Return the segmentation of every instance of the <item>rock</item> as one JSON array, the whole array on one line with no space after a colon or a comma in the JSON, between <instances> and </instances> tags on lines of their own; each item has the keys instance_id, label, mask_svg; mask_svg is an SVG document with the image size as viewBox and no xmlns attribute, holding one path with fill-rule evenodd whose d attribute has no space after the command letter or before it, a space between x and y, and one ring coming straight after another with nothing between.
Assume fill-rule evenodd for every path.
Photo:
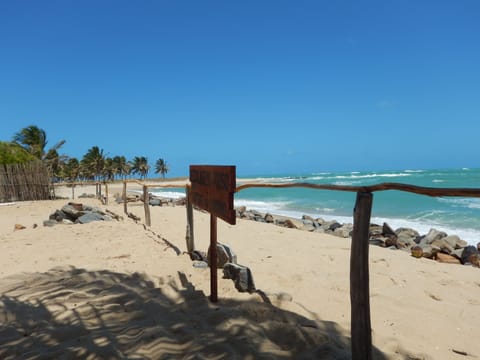
<instances>
[{"instance_id":1,"label":"rock","mask_svg":"<svg viewBox=\"0 0 480 360\"><path fill-rule=\"evenodd\" d=\"M273 223L274 222L274 218L271 214L267 213L264 218L265 222L269 223Z\"/></svg>"},{"instance_id":2,"label":"rock","mask_svg":"<svg viewBox=\"0 0 480 360\"><path fill-rule=\"evenodd\" d=\"M369 245L374 245L378 246L385 247L385 243L382 239L378 238L373 238L369 239Z\"/></svg>"},{"instance_id":3,"label":"rock","mask_svg":"<svg viewBox=\"0 0 480 360\"><path fill-rule=\"evenodd\" d=\"M83 215L79 217L76 221L76 223L84 224L89 223L95 221L103 221L104 219L103 215L100 214L95 212L88 212Z\"/></svg>"},{"instance_id":4,"label":"rock","mask_svg":"<svg viewBox=\"0 0 480 360\"><path fill-rule=\"evenodd\" d=\"M398 228L395 232L395 233L399 238L402 237L408 237L413 239L419 236L420 234L416 230L409 228Z\"/></svg>"},{"instance_id":5,"label":"rock","mask_svg":"<svg viewBox=\"0 0 480 360\"><path fill-rule=\"evenodd\" d=\"M52 227L56 225L57 223L57 221L53 220L45 220L44 222L43 220L43 225L48 227Z\"/></svg>"},{"instance_id":6,"label":"rock","mask_svg":"<svg viewBox=\"0 0 480 360\"><path fill-rule=\"evenodd\" d=\"M394 230L385 222L384 222L382 227L382 231L383 235L388 236L395 236L396 238L396 234Z\"/></svg>"},{"instance_id":7,"label":"rock","mask_svg":"<svg viewBox=\"0 0 480 360\"><path fill-rule=\"evenodd\" d=\"M240 206L235 209L238 217L244 217L246 210L246 206Z\"/></svg>"},{"instance_id":8,"label":"rock","mask_svg":"<svg viewBox=\"0 0 480 360\"><path fill-rule=\"evenodd\" d=\"M308 215L304 215L303 214L302 219L304 222L307 221L308 221L312 223L316 221L310 216Z\"/></svg>"},{"instance_id":9,"label":"rock","mask_svg":"<svg viewBox=\"0 0 480 360\"><path fill-rule=\"evenodd\" d=\"M347 224L347 226L344 225L344 226L338 228L334 230L333 234L340 237L345 238L347 238L351 236L352 229L349 228Z\"/></svg>"},{"instance_id":10,"label":"rock","mask_svg":"<svg viewBox=\"0 0 480 360\"><path fill-rule=\"evenodd\" d=\"M185 206L187 202L186 197L182 197L174 200L174 205L179 206Z\"/></svg>"},{"instance_id":11,"label":"rock","mask_svg":"<svg viewBox=\"0 0 480 360\"><path fill-rule=\"evenodd\" d=\"M304 224L301 229L305 231L307 231L312 232L316 230L316 228L313 224L313 223L311 224Z\"/></svg>"},{"instance_id":12,"label":"rock","mask_svg":"<svg viewBox=\"0 0 480 360\"><path fill-rule=\"evenodd\" d=\"M460 243L461 239L456 235L450 235L443 238L442 239L442 240L449 244L453 249L457 249L461 247L461 246L457 245Z\"/></svg>"},{"instance_id":13,"label":"rock","mask_svg":"<svg viewBox=\"0 0 480 360\"><path fill-rule=\"evenodd\" d=\"M223 268L226 263L236 263L237 261L237 257L235 253L233 252L229 246L223 244L217 243L217 268ZM208 262L211 266L210 255L210 249L208 252L207 260L208 258Z\"/></svg>"},{"instance_id":14,"label":"rock","mask_svg":"<svg viewBox=\"0 0 480 360\"><path fill-rule=\"evenodd\" d=\"M451 253L455 250L445 239L446 237L438 239L437 239L432 242L431 245L432 247L441 249L439 250L441 251L448 254L453 254Z\"/></svg>"},{"instance_id":15,"label":"rock","mask_svg":"<svg viewBox=\"0 0 480 360\"><path fill-rule=\"evenodd\" d=\"M411 255L416 258L420 258L423 257L423 250L420 246L416 245L411 248Z\"/></svg>"},{"instance_id":16,"label":"rock","mask_svg":"<svg viewBox=\"0 0 480 360\"><path fill-rule=\"evenodd\" d=\"M84 211L89 212L100 213L98 214L104 215L106 214L102 209L98 207L88 206L84 206Z\"/></svg>"},{"instance_id":17,"label":"rock","mask_svg":"<svg viewBox=\"0 0 480 360\"><path fill-rule=\"evenodd\" d=\"M421 246L423 252L423 256L424 258L433 259L434 255L441 250L439 249L434 249L434 247L430 245L423 245L425 246Z\"/></svg>"},{"instance_id":18,"label":"rock","mask_svg":"<svg viewBox=\"0 0 480 360\"><path fill-rule=\"evenodd\" d=\"M456 249L462 249L467 246L468 246L468 242L464 240L460 239L457 243Z\"/></svg>"},{"instance_id":19,"label":"rock","mask_svg":"<svg viewBox=\"0 0 480 360\"><path fill-rule=\"evenodd\" d=\"M82 211L83 209L83 204L80 203L70 202L67 204L71 206L76 210L78 211Z\"/></svg>"},{"instance_id":20,"label":"rock","mask_svg":"<svg viewBox=\"0 0 480 360\"><path fill-rule=\"evenodd\" d=\"M191 260L194 261L201 261L209 263L208 262L208 257L206 253L202 251L197 250L193 250L189 255Z\"/></svg>"},{"instance_id":21,"label":"rock","mask_svg":"<svg viewBox=\"0 0 480 360\"><path fill-rule=\"evenodd\" d=\"M446 233L432 228L429 232L421 241L421 242L429 245L433 243L436 239L437 240L441 239L447 236L447 234Z\"/></svg>"},{"instance_id":22,"label":"rock","mask_svg":"<svg viewBox=\"0 0 480 360\"><path fill-rule=\"evenodd\" d=\"M304 226L314 226L314 222L315 222L314 220L302 218L302 223L303 221Z\"/></svg>"},{"instance_id":23,"label":"rock","mask_svg":"<svg viewBox=\"0 0 480 360\"><path fill-rule=\"evenodd\" d=\"M149 205L152 206L162 206L162 200L158 198L151 198L149 201Z\"/></svg>"},{"instance_id":24,"label":"rock","mask_svg":"<svg viewBox=\"0 0 480 360\"><path fill-rule=\"evenodd\" d=\"M388 247L394 246L396 249L397 245L397 236L395 235L389 235L391 236L387 236L385 242L385 246Z\"/></svg>"},{"instance_id":25,"label":"rock","mask_svg":"<svg viewBox=\"0 0 480 360\"><path fill-rule=\"evenodd\" d=\"M197 261L193 261L193 267L198 268L208 268L208 263L204 261L199 261L195 260Z\"/></svg>"},{"instance_id":26,"label":"rock","mask_svg":"<svg viewBox=\"0 0 480 360\"><path fill-rule=\"evenodd\" d=\"M462 254L464 250L462 247L461 249L457 249L453 251L451 255L456 257L457 259L461 260L462 256Z\"/></svg>"},{"instance_id":27,"label":"rock","mask_svg":"<svg viewBox=\"0 0 480 360\"><path fill-rule=\"evenodd\" d=\"M57 210L49 216L49 217L50 220L54 220L58 222L60 222L67 217L67 214L60 210Z\"/></svg>"},{"instance_id":28,"label":"rock","mask_svg":"<svg viewBox=\"0 0 480 360\"><path fill-rule=\"evenodd\" d=\"M297 226L292 219L277 219L276 223L281 226L294 229L298 229L300 227L297 227Z\"/></svg>"},{"instance_id":29,"label":"rock","mask_svg":"<svg viewBox=\"0 0 480 360\"><path fill-rule=\"evenodd\" d=\"M480 242L478 243L477 244L477 249L480 253Z\"/></svg>"},{"instance_id":30,"label":"rock","mask_svg":"<svg viewBox=\"0 0 480 360\"><path fill-rule=\"evenodd\" d=\"M32 227L34 229L38 227L38 226L35 222Z\"/></svg>"},{"instance_id":31,"label":"rock","mask_svg":"<svg viewBox=\"0 0 480 360\"><path fill-rule=\"evenodd\" d=\"M14 227L14 231L16 231L26 229L26 227L20 224L15 224Z\"/></svg>"},{"instance_id":32,"label":"rock","mask_svg":"<svg viewBox=\"0 0 480 360\"><path fill-rule=\"evenodd\" d=\"M66 205L62 207L61 211L67 215L63 218L67 218L73 221L74 221L86 213L83 210L83 209L79 211L74 206L70 205Z\"/></svg>"},{"instance_id":33,"label":"rock","mask_svg":"<svg viewBox=\"0 0 480 360\"><path fill-rule=\"evenodd\" d=\"M416 245L415 239L419 237L419 233L416 230L408 228L400 228L395 231L395 233L397 236L397 247L400 248L410 248L415 245Z\"/></svg>"},{"instance_id":34,"label":"rock","mask_svg":"<svg viewBox=\"0 0 480 360\"><path fill-rule=\"evenodd\" d=\"M397 243L396 245L398 249L410 249L411 247L416 245L413 239L405 238L397 238Z\"/></svg>"},{"instance_id":35,"label":"rock","mask_svg":"<svg viewBox=\"0 0 480 360\"><path fill-rule=\"evenodd\" d=\"M468 246L463 249L463 251L461 257L461 263L464 264L470 264L479 267L480 265L480 253L478 249L473 246Z\"/></svg>"},{"instance_id":36,"label":"rock","mask_svg":"<svg viewBox=\"0 0 480 360\"><path fill-rule=\"evenodd\" d=\"M461 264L460 260L453 256L440 252L436 254L436 260L442 263Z\"/></svg>"},{"instance_id":37,"label":"rock","mask_svg":"<svg viewBox=\"0 0 480 360\"><path fill-rule=\"evenodd\" d=\"M338 228L342 227L342 224L339 223L335 220L331 221L328 227L328 231L329 230L333 232Z\"/></svg>"},{"instance_id":38,"label":"rock","mask_svg":"<svg viewBox=\"0 0 480 360\"><path fill-rule=\"evenodd\" d=\"M235 288L240 292L247 292L251 293L256 291L254 282L252 274L249 268L239 264L227 263L223 268L224 278L233 280L235 284Z\"/></svg>"},{"instance_id":39,"label":"rock","mask_svg":"<svg viewBox=\"0 0 480 360\"><path fill-rule=\"evenodd\" d=\"M377 225L371 224L369 228L369 231L370 237L377 237L382 236L383 232L383 228Z\"/></svg>"},{"instance_id":40,"label":"rock","mask_svg":"<svg viewBox=\"0 0 480 360\"><path fill-rule=\"evenodd\" d=\"M72 225L75 223L70 220L68 219L63 219L61 222L62 224L67 225Z\"/></svg>"}]
</instances>

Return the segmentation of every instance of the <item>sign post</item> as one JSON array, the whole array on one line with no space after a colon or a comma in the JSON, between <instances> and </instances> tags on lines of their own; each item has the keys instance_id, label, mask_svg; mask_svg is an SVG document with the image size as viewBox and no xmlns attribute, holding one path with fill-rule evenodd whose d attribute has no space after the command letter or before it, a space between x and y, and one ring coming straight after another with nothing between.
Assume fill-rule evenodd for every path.
<instances>
[{"instance_id":1,"label":"sign post","mask_svg":"<svg viewBox=\"0 0 480 360\"><path fill-rule=\"evenodd\" d=\"M236 170L235 166L195 165L190 165L191 196L192 203L210 213L210 264L211 294L210 299L213 303L218 301L217 281L217 216L230 224L235 225L236 221L234 206L234 195L236 188Z\"/></svg>"}]
</instances>

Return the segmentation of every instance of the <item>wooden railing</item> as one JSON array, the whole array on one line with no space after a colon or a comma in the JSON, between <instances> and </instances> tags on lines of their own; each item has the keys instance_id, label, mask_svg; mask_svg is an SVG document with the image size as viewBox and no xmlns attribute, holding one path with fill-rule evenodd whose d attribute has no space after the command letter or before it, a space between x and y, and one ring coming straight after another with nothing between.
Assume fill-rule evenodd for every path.
<instances>
[{"instance_id":1,"label":"wooden railing","mask_svg":"<svg viewBox=\"0 0 480 360\"><path fill-rule=\"evenodd\" d=\"M369 285L369 231L374 192L381 191L394 190L434 197L473 197L480 198L480 188L444 188L422 187L408 184L396 183L382 183L369 186L350 186L323 184L297 183L280 184L276 183L246 183L236 187L236 192L251 188L290 188L297 187L321 190L356 192L356 201L353 213L354 222L352 236L350 259L350 288L351 310L351 343L352 359L372 359L372 350ZM145 225L151 226L148 188L179 188L184 186L180 185L147 184L137 180L125 180L123 184L123 195L124 211L128 216L127 205L127 183L135 183L142 186L145 215ZM187 201L187 247L189 252L193 251L193 211L190 196L190 183L185 185Z\"/></svg>"},{"instance_id":2,"label":"wooden railing","mask_svg":"<svg viewBox=\"0 0 480 360\"><path fill-rule=\"evenodd\" d=\"M275 183L248 183L236 187L237 192L250 188L287 188L298 187L325 190L356 192L357 193L353 216L354 222L352 237L350 259L350 288L351 310L351 343L352 359L372 359L372 350L369 284L369 232L372 206L373 202L373 192L379 191L394 190L435 197L480 197L480 188L441 188L423 187L398 183L384 183L368 186L349 186L322 184L298 183L279 184Z\"/></svg>"}]
</instances>

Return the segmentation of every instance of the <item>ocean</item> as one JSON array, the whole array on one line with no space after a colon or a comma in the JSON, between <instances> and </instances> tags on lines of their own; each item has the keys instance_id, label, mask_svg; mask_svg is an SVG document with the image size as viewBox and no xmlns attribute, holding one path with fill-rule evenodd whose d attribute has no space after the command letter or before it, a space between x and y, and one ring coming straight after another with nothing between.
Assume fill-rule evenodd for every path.
<instances>
[{"instance_id":1,"label":"ocean","mask_svg":"<svg viewBox=\"0 0 480 360\"><path fill-rule=\"evenodd\" d=\"M372 223L381 224L386 221L392 228L407 227L415 229L424 235L432 228L444 231L448 234L455 234L475 246L480 240L480 198L436 198L397 191L374 192L372 215ZM245 206L250 209L298 218L308 214L315 218L320 217L326 220L336 220L341 223L352 223L356 193L298 188L254 188L243 190L235 194L235 206ZM480 169L456 169L410 170L371 172L319 172L304 174L283 174L276 176L255 176L247 178L255 182L289 183L302 182L317 184L351 185L355 186L370 185L386 182L395 182L430 187L461 188L480 188ZM163 191L159 189L154 192L158 195L175 197L184 196L183 189Z\"/></svg>"}]
</instances>

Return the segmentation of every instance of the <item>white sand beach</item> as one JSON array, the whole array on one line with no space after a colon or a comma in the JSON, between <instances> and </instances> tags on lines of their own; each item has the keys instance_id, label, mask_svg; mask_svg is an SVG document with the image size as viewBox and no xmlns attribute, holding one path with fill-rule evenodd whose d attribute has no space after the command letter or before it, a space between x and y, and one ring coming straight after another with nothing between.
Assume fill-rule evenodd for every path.
<instances>
[{"instance_id":1,"label":"white sand beach","mask_svg":"<svg viewBox=\"0 0 480 360\"><path fill-rule=\"evenodd\" d=\"M195 267L186 252L186 209L182 206L151 207L152 227L144 226L143 202L129 203L128 210L143 219L138 224L123 214L123 205L113 201L114 193L121 193L121 184L109 187L109 205L101 205L97 199L77 199L73 201L98 206L123 216L123 220L99 221L86 224L43 226L49 215L71 200L38 201L0 205L0 359L76 358L183 359L278 359L303 358L350 359L350 301L349 288L350 240L239 219L235 226L218 221L218 241L230 246L237 255L239 263L251 269L256 286L265 296L238 292L231 280L223 279L219 269L219 303L210 303L210 269ZM430 260L413 258L406 253L370 246L370 288L374 359L467 359L480 357L480 269L472 267L439 263ZM195 210L195 248L207 252L209 240L209 215ZM76 193L95 193L92 187L79 188ZM63 188L56 193L71 197L71 189ZM24 225L25 229L15 231L15 224Z\"/></svg>"}]
</instances>

